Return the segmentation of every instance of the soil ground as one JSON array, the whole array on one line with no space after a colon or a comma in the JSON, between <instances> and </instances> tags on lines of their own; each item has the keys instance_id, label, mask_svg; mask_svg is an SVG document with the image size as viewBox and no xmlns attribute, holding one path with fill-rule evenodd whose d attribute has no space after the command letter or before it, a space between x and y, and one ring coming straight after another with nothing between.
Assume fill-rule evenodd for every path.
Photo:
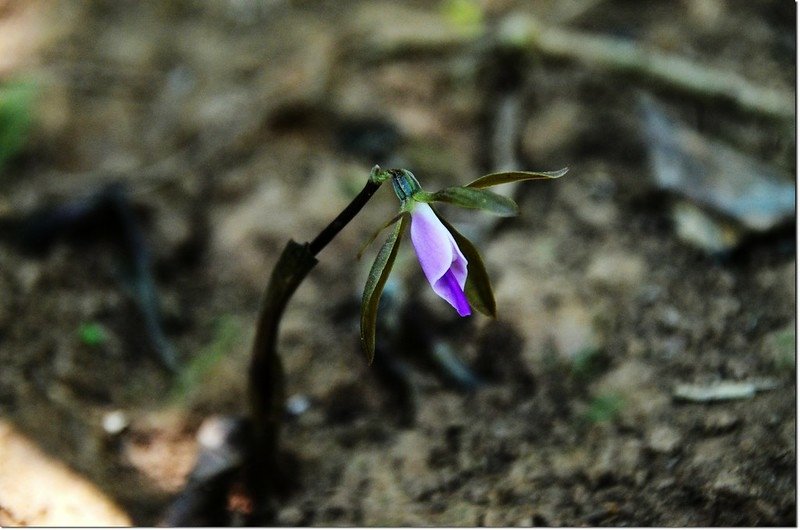
<instances>
[{"instance_id":1,"label":"soil ground","mask_svg":"<svg viewBox=\"0 0 800 530\"><path fill-rule=\"evenodd\" d=\"M358 345L358 304L375 244L360 262L354 258L371 231L393 215L398 205L387 186L320 256L320 263L299 288L282 323L281 350L293 414L288 414L281 445L297 483L283 494L276 523L289 526L796 525L795 274L794 226L751 237L728 256L710 255L680 240L669 215L675 197L655 189L635 101L647 91L691 128L788 174L795 175L794 119L789 124L599 65L495 48L489 36L508 16L535 16L543 24L627 40L792 94L795 77L795 3L691 0L675 2L0 2L0 20L26 32L0 32L18 62L0 63L0 79L33 78L37 88L35 121L28 144L1 172L0 212L6 217L89 194L116 180L126 182L153 260L166 333L184 366L176 377L161 368L120 272L113 244L61 242L42 256L0 242L0 419L7 458L31 458L31 466L5 466L3 483L34 484L24 474L51 473L15 444L35 447L39 458L65 466L73 480L91 483L78 511L92 513L94 504L111 499L116 511L92 522L154 525L180 489L196 455L195 433L205 417L246 411L246 370L258 304L272 265L287 240L310 241L357 193L375 162L411 168L428 191L460 184L497 169L505 160L501 138L511 137L510 158L522 170L570 169L566 177L520 185L514 193L522 213L494 225L486 215L443 210L467 231L471 221L486 229L476 237L497 293L498 320L478 315L462 320L428 290L409 244L402 251L392 278L400 302L383 310L418 316L395 343L427 342L435 351L453 351L485 384L466 392L423 360L406 355L415 404L413 411L365 364ZM70 524L47 518L69 494L64 490L30 504L35 492L0 493L0 524ZM672 396L677 385L768 381L769 388L733 401L681 402ZM378 355L399 356L402 349L385 345ZM431 51L426 38L446 42Z\"/></svg>"}]
</instances>

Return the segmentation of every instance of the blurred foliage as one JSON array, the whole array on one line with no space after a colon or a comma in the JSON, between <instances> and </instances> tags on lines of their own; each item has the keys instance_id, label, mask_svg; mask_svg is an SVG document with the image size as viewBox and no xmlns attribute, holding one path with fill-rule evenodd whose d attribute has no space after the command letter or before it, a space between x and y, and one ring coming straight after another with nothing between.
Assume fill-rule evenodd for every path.
<instances>
[{"instance_id":1,"label":"blurred foliage","mask_svg":"<svg viewBox=\"0 0 800 530\"><path fill-rule=\"evenodd\" d=\"M603 351L595 348L587 348L579 352L574 356L571 368L571 374L576 380L585 381L591 379L598 375L607 368L608 360Z\"/></svg>"},{"instance_id":2,"label":"blurred foliage","mask_svg":"<svg viewBox=\"0 0 800 530\"><path fill-rule=\"evenodd\" d=\"M22 81L11 81L0 85L0 174L6 163L21 151L26 144L33 120L33 106L35 94L35 87L32 82Z\"/></svg>"},{"instance_id":3,"label":"blurred foliage","mask_svg":"<svg viewBox=\"0 0 800 530\"><path fill-rule=\"evenodd\" d=\"M768 339L775 367L780 372L794 372L796 364L796 340L794 324L793 324L773 333Z\"/></svg>"},{"instance_id":4,"label":"blurred foliage","mask_svg":"<svg viewBox=\"0 0 800 530\"><path fill-rule=\"evenodd\" d=\"M600 423L612 421L616 418L624 405L624 400L619 396L615 394L596 396L591 402L588 409L584 415L584 419L592 423Z\"/></svg>"},{"instance_id":5,"label":"blurred foliage","mask_svg":"<svg viewBox=\"0 0 800 530\"><path fill-rule=\"evenodd\" d=\"M99 324L95 322L83 323L78 330L78 335L81 341L86 345L92 347L96 347L101 345L107 341L107 335L104 328Z\"/></svg>"},{"instance_id":6,"label":"blurred foliage","mask_svg":"<svg viewBox=\"0 0 800 530\"><path fill-rule=\"evenodd\" d=\"M172 393L173 399L183 399L204 382L226 355L230 353L242 337L243 331L239 322L231 315L224 315L215 322L213 338L210 343L183 368L178 378Z\"/></svg>"},{"instance_id":7,"label":"blurred foliage","mask_svg":"<svg viewBox=\"0 0 800 530\"><path fill-rule=\"evenodd\" d=\"M446 20L456 27L468 33L479 33L483 27L484 21L484 16L482 8L478 0L443 0L441 8L442 13Z\"/></svg>"}]
</instances>

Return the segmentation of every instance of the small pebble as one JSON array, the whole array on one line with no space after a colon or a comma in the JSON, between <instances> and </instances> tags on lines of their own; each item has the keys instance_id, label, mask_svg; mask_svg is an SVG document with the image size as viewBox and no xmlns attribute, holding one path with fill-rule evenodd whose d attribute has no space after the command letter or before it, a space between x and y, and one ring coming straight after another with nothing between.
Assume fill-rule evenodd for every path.
<instances>
[{"instance_id":1,"label":"small pebble","mask_svg":"<svg viewBox=\"0 0 800 530\"><path fill-rule=\"evenodd\" d=\"M130 420L124 412L120 410L116 410L105 414L102 420L102 425L105 432L111 436L115 436L120 434L130 426Z\"/></svg>"},{"instance_id":2,"label":"small pebble","mask_svg":"<svg viewBox=\"0 0 800 530\"><path fill-rule=\"evenodd\" d=\"M289 415L297 417L301 415L309 410L311 406L310 398L303 394L294 394L286 400L286 409Z\"/></svg>"},{"instance_id":3,"label":"small pebble","mask_svg":"<svg viewBox=\"0 0 800 530\"><path fill-rule=\"evenodd\" d=\"M660 317L661 323L669 329L673 329L677 328L681 321L681 315L678 309L671 306L666 306L662 311Z\"/></svg>"},{"instance_id":4,"label":"small pebble","mask_svg":"<svg viewBox=\"0 0 800 530\"><path fill-rule=\"evenodd\" d=\"M733 471L729 470L722 470L715 480L714 480L710 487L718 494L727 494L735 496L744 496L748 494L747 486L739 475Z\"/></svg>"},{"instance_id":5,"label":"small pebble","mask_svg":"<svg viewBox=\"0 0 800 530\"><path fill-rule=\"evenodd\" d=\"M616 252L597 255L588 267L586 275L587 280L600 286L616 288L636 287L640 284L646 270L646 265L640 257L629 253Z\"/></svg>"},{"instance_id":6,"label":"small pebble","mask_svg":"<svg viewBox=\"0 0 800 530\"><path fill-rule=\"evenodd\" d=\"M704 420L703 425L703 429L706 433L715 434L726 432L735 427L739 422L739 418L733 413L729 411L716 411L708 414Z\"/></svg>"},{"instance_id":7,"label":"small pebble","mask_svg":"<svg viewBox=\"0 0 800 530\"><path fill-rule=\"evenodd\" d=\"M648 433L646 444L648 448L654 452L668 454L674 452L680 444L681 440L680 433L673 427L666 425L661 425L656 427Z\"/></svg>"},{"instance_id":8,"label":"small pebble","mask_svg":"<svg viewBox=\"0 0 800 530\"><path fill-rule=\"evenodd\" d=\"M280 526L293 527L297 527L302 525L304 516L303 512L297 507L290 506L280 510L277 515L277 520Z\"/></svg>"}]
</instances>

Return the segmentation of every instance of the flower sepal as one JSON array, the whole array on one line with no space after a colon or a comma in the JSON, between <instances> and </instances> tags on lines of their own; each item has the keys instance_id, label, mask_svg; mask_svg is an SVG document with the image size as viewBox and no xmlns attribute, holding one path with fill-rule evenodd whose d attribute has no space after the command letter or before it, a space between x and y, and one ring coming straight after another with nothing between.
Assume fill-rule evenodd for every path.
<instances>
[{"instance_id":1,"label":"flower sepal","mask_svg":"<svg viewBox=\"0 0 800 530\"><path fill-rule=\"evenodd\" d=\"M409 225L409 215L401 215L392 232L379 251L369 273L362 298L360 325L360 337L362 348L367 357L368 363L372 363L374 356L377 314L380 298L389 275L396 259L401 239Z\"/></svg>"},{"instance_id":2,"label":"flower sepal","mask_svg":"<svg viewBox=\"0 0 800 530\"><path fill-rule=\"evenodd\" d=\"M559 170L543 172L521 171L510 171L493 173L485 175L466 185L465 187L470 188L481 189L508 183L530 180L549 179L560 178L568 172L568 168L566 167Z\"/></svg>"},{"instance_id":3,"label":"flower sepal","mask_svg":"<svg viewBox=\"0 0 800 530\"><path fill-rule=\"evenodd\" d=\"M432 194L425 194L423 200L427 199L430 202L442 202L452 204L459 207L473 209L478 209L486 211L502 217L512 217L518 215L519 211L517 204L511 199L487 190L475 188L463 187L448 187Z\"/></svg>"},{"instance_id":4,"label":"flower sepal","mask_svg":"<svg viewBox=\"0 0 800 530\"><path fill-rule=\"evenodd\" d=\"M451 234L469 264L469 268L464 291L472 308L489 317L496 318L496 304L490 279L481 256L477 249L472 242L460 233L443 217L436 213L437 217Z\"/></svg>"}]
</instances>

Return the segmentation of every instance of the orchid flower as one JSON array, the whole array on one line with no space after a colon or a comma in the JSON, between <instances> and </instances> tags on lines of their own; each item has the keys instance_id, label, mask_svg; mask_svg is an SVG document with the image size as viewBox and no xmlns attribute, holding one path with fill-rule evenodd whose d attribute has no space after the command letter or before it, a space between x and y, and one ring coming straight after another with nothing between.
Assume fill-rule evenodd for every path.
<instances>
[{"instance_id":1,"label":"orchid flower","mask_svg":"<svg viewBox=\"0 0 800 530\"><path fill-rule=\"evenodd\" d=\"M560 177L566 173L566 168L553 172L506 172L489 174L463 187L449 187L434 193L424 191L414 175L406 169L382 170L376 165L369 176L373 182L380 183L390 179L395 193L401 204L400 213L383 226L367 243L371 243L384 228L394 225L394 230L381 248L370 270L362 301L361 324L361 344L370 363L374 355L376 321L378 304L382 291L395 260L402 237L410 223L411 240L426 279L435 293L449 303L462 317L471 315L473 309L492 317L496 317L496 307L490 281L481 257L473 245L430 206L434 202L443 202L466 208L481 209L502 216L515 216L519 209L513 200L484 189L496 185L517 181Z\"/></svg>"},{"instance_id":2,"label":"orchid flower","mask_svg":"<svg viewBox=\"0 0 800 530\"><path fill-rule=\"evenodd\" d=\"M459 315L463 317L471 315L471 309L464 290L467 277L468 262L449 231L445 227L427 203L416 203L411 211L411 240L423 271L434 292L455 308Z\"/></svg>"}]
</instances>

